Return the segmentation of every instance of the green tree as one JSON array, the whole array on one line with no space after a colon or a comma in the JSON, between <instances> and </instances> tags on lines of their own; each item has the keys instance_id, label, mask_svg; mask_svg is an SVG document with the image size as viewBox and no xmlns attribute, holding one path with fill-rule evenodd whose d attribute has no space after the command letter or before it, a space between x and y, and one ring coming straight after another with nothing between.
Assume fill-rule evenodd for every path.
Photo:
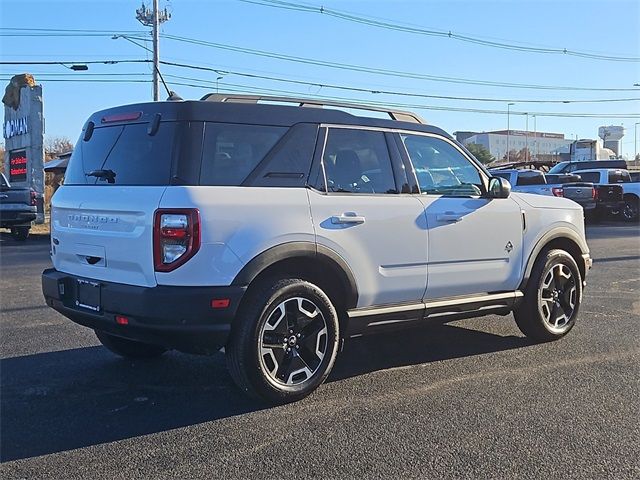
<instances>
[{"instance_id":1,"label":"green tree","mask_svg":"<svg viewBox=\"0 0 640 480\"><path fill-rule=\"evenodd\" d=\"M475 156L477 160L484 164L488 164L495 160L495 159L487 149L482 145L474 143L466 145L467 149Z\"/></svg>"}]
</instances>

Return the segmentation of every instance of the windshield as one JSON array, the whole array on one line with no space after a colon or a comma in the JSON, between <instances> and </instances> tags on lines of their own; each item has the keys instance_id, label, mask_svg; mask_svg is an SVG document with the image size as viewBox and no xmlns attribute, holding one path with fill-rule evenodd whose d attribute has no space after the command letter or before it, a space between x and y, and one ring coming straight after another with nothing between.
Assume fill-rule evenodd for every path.
<instances>
[{"instance_id":1,"label":"windshield","mask_svg":"<svg viewBox=\"0 0 640 480\"><path fill-rule=\"evenodd\" d=\"M70 159L65 179L65 185L108 185L112 183L118 185L166 185L170 184L172 153L176 126L176 122L162 122L154 135L148 135L148 124L119 125L106 127L96 127L87 142L81 135ZM100 171L112 171L113 175L100 175Z\"/></svg>"},{"instance_id":2,"label":"windshield","mask_svg":"<svg viewBox=\"0 0 640 480\"><path fill-rule=\"evenodd\" d=\"M549 170L550 175L551 174L557 174L562 173L566 170L567 162L561 162L556 165Z\"/></svg>"}]
</instances>

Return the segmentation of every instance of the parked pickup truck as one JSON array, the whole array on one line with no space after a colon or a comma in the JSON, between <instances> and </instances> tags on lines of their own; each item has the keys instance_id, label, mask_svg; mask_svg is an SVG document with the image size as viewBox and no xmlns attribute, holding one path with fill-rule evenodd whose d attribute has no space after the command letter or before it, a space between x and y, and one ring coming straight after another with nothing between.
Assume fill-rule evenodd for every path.
<instances>
[{"instance_id":1,"label":"parked pickup truck","mask_svg":"<svg viewBox=\"0 0 640 480\"><path fill-rule=\"evenodd\" d=\"M546 176L543 172L536 170L517 170L494 170L490 172L495 176L504 178L510 182L513 187L513 191L538 194L543 195L550 195L567 198L574 201L582 206L585 212L589 212L596 208L596 201L597 191L593 184L582 182L579 176L568 174L562 174Z\"/></svg>"},{"instance_id":2,"label":"parked pickup truck","mask_svg":"<svg viewBox=\"0 0 640 480\"><path fill-rule=\"evenodd\" d=\"M637 219L638 213L638 202L640 185L635 182L635 192L631 186L628 192L622 184L634 185L631 181L628 171L621 169L604 169L577 170L572 173L579 175L582 181L593 183L597 189L597 201L596 214L608 214L617 215L621 213L630 221ZM632 210L624 214L627 209L627 203L630 208L635 208L635 215Z\"/></svg>"},{"instance_id":3,"label":"parked pickup truck","mask_svg":"<svg viewBox=\"0 0 640 480\"><path fill-rule=\"evenodd\" d=\"M11 187L4 174L0 173L0 228L9 228L13 236L18 240L22 241L27 239L31 227L31 223L36 217L36 192L28 188L16 187Z\"/></svg>"}]
</instances>

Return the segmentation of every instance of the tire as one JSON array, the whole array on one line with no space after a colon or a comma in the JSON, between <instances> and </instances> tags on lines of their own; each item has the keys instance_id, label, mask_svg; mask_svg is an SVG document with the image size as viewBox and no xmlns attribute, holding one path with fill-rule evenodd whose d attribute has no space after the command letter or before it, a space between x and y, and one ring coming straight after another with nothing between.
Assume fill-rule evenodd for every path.
<instances>
[{"instance_id":1,"label":"tire","mask_svg":"<svg viewBox=\"0 0 640 480\"><path fill-rule=\"evenodd\" d=\"M640 199L634 196L629 196L624 199L625 204L621 212L621 215L624 220L628 222L638 222L639 217L640 203Z\"/></svg>"},{"instance_id":2,"label":"tire","mask_svg":"<svg viewBox=\"0 0 640 480\"><path fill-rule=\"evenodd\" d=\"M271 278L251 287L241 306L231 333L230 339L225 349L228 368L233 379L243 392L255 398L278 404L296 401L307 396L323 383L333 367L338 350L339 334L338 316L330 299L318 286L300 279Z\"/></svg>"},{"instance_id":3,"label":"tire","mask_svg":"<svg viewBox=\"0 0 640 480\"><path fill-rule=\"evenodd\" d=\"M158 357L166 352L166 348L159 346L126 339L109 334L95 329L95 333L102 345L115 354L125 358L140 359L148 359Z\"/></svg>"},{"instance_id":4,"label":"tire","mask_svg":"<svg viewBox=\"0 0 640 480\"><path fill-rule=\"evenodd\" d=\"M582 281L579 269L573 257L565 251L560 249L552 249L541 252L534 265L531 276L524 292L524 299L514 312L516 323L523 334L534 340L543 342L557 340L566 335L573 327L577 318L582 297Z\"/></svg>"},{"instance_id":5,"label":"tire","mask_svg":"<svg viewBox=\"0 0 640 480\"><path fill-rule=\"evenodd\" d=\"M14 239L18 241L24 241L28 238L30 229L30 227L12 227L11 230L11 234Z\"/></svg>"}]
</instances>

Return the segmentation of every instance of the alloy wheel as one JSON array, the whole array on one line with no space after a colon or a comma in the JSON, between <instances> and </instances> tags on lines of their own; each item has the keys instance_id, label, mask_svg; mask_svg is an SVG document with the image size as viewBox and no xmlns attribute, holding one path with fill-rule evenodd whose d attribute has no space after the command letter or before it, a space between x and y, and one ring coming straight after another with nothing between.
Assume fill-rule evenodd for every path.
<instances>
[{"instance_id":1,"label":"alloy wheel","mask_svg":"<svg viewBox=\"0 0 640 480\"><path fill-rule=\"evenodd\" d=\"M258 347L260 363L268 378L273 384L290 386L300 384L310 379L318 370L327 352L328 344L327 325L324 315L318 306L311 300L301 297L294 297L285 300L278 304L268 315L267 319L261 327L258 339L259 343Z\"/></svg>"},{"instance_id":2,"label":"alloy wheel","mask_svg":"<svg viewBox=\"0 0 640 480\"><path fill-rule=\"evenodd\" d=\"M558 263L552 266L543 279L541 287L538 294L538 308L544 322L549 330L555 333L561 333L570 328L576 307L577 299L577 291L576 280L570 268L566 265Z\"/></svg>"}]
</instances>

